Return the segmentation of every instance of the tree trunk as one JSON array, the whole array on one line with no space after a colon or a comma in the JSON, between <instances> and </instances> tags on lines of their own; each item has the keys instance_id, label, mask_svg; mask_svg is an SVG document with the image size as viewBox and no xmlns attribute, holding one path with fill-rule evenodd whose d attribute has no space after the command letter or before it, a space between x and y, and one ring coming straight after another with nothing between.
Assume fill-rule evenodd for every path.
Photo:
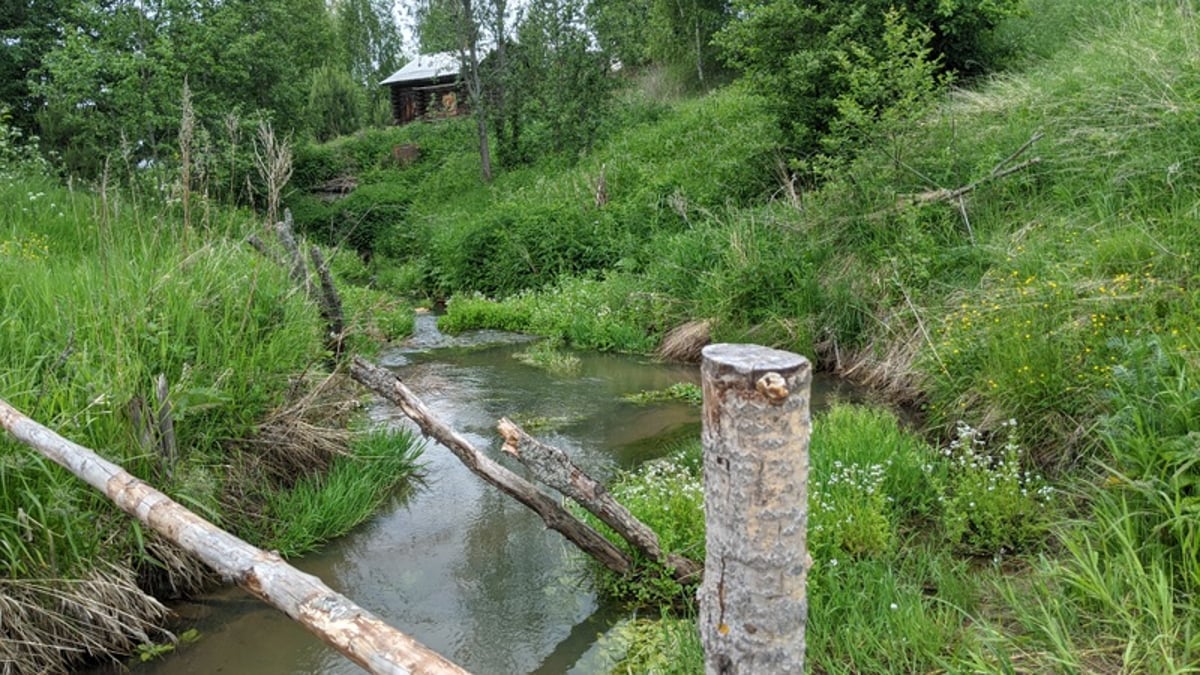
<instances>
[{"instance_id":1,"label":"tree trunk","mask_svg":"<svg viewBox=\"0 0 1200 675\"><path fill-rule=\"evenodd\" d=\"M643 554L674 569L674 577L681 582L697 582L703 571L702 564L678 554L664 554L656 533L638 519L625 507L610 495L603 485L584 472L560 449L543 443L532 437L510 420L503 418L497 426L506 443L502 449L519 460L532 471L535 477L580 504Z\"/></svg>"},{"instance_id":2,"label":"tree trunk","mask_svg":"<svg viewBox=\"0 0 1200 675\"><path fill-rule=\"evenodd\" d=\"M812 367L803 356L758 346L721 344L705 347L701 371L704 398L703 429L707 558L703 583L699 593L701 634L707 675L739 674L804 673L807 571L811 564L806 552L808 446L810 433L809 400Z\"/></svg>"},{"instance_id":3,"label":"tree trunk","mask_svg":"<svg viewBox=\"0 0 1200 675\"><path fill-rule=\"evenodd\" d=\"M484 100L478 53L479 29L472 0L460 0L461 22L459 27L462 44L461 51L468 69L467 78L468 93L471 99L471 113L475 117L478 131L482 178L486 182L491 182L493 175L487 127L487 107Z\"/></svg>"},{"instance_id":4,"label":"tree trunk","mask_svg":"<svg viewBox=\"0 0 1200 675\"><path fill-rule=\"evenodd\" d=\"M249 592L287 614L331 646L371 673L464 674L462 669L329 588L317 578L289 566L277 553L263 551L212 525L137 478L88 449L63 438L0 400L0 424L21 442L32 447L100 491L122 509L217 571L224 579L234 581Z\"/></svg>"},{"instance_id":5,"label":"tree trunk","mask_svg":"<svg viewBox=\"0 0 1200 675\"><path fill-rule=\"evenodd\" d=\"M392 373L357 356L351 367L351 375L358 382L397 405L405 415L417 423L423 434L446 447L471 471L537 513L550 528L559 532L579 548L615 572L623 574L632 569L632 559L592 528L575 517L556 500L546 495L533 484L492 460L474 447L464 438L435 418L417 396Z\"/></svg>"}]
</instances>

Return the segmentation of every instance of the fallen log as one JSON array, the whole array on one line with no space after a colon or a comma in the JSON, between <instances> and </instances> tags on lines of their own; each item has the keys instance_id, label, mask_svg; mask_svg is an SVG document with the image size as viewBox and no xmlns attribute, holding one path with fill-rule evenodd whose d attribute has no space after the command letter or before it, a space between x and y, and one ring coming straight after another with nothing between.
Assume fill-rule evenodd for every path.
<instances>
[{"instance_id":1,"label":"fallen log","mask_svg":"<svg viewBox=\"0 0 1200 675\"><path fill-rule=\"evenodd\" d=\"M538 479L574 500L593 514L643 554L674 569L674 577L680 581L699 581L703 571L701 563L675 553L664 554L656 533L638 519L623 505L610 495L604 486L583 471L560 449L538 441L507 418L502 418L497 427L505 442L503 451L516 458L532 471Z\"/></svg>"},{"instance_id":2,"label":"fallen log","mask_svg":"<svg viewBox=\"0 0 1200 675\"><path fill-rule=\"evenodd\" d=\"M126 471L87 448L65 439L0 399L0 425L17 440L33 448L105 494L117 506L244 589L283 612L369 672L393 674L423 673L433 675L462 674L467 672L326 586L322 581L287 564L277 553L264 551L216 527Z\"/></svg>"},{"instance_id":3,"label":"fallen log","mask_svg":"<svg viewBox=\"0 0 1200 675\"><path fill-rule=\"evenodd\" d=\"M549 528L559 532L575 545L611 570L623 575L632 569L632 559L591 527L574 516L556 500L545 494L533 484L486 456L464 438L435 418L419 398L391 372L356 356L351 366L351 374L354 379L399 407L403 413L416 423L424 435L448 448L469 470L537 513Z\"/></svg>"}]
</instances>

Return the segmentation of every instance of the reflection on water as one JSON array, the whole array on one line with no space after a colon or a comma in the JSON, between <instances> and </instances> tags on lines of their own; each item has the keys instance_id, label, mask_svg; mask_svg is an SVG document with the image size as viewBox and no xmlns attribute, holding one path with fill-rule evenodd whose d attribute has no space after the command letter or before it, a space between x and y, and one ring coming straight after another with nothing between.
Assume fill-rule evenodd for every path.
<instances>
[{"instance_id":1,"label":"reflection on water","mask_svg":"<svg viewBox=\"0 0 1200 675\"><path fill-rule=\"evenodd\" d=\"M373 520L315 554L294 562L396 627L475 673L591 673L605 670L595 639L621 618L617 612L599 606L579 575L575 551L531 512L474 476L444 448L429 446L424 456L428 480L382 509ZM533 433L564 450L598 479L663 453L674 441L699 436L698 409L679 403L637 406L621 401L621 395L698 379L697 367L659 364L632 357L584 353L579 375L559 378L514 360L512 354L524 348L522 337L488 331L450 339L437 332L431 316L418 316L418 331L407 345L379 359L394 369L437 415L479 447L519 471L500 451L494 423L501 417L554 420L557 424ZM237 674L356 673L360 670L279 613L233 588L179 607L184 623L202 631L202 640L158 661L134 667L134 673L218 673ZM380 401L370 407L370 417L383 426L409 424L393 406Z\"/></svg>"}]
</instances>

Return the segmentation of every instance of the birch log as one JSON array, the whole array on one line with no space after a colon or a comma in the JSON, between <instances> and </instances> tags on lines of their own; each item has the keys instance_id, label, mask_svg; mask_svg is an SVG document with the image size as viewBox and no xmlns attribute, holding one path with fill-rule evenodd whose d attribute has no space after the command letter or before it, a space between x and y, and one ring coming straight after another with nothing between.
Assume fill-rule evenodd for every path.
<instances>
[{"instance_id":1,"label":"birch log","mask_svg":"<svg viewBox=\"0 0 1200 675\"><path fill-rule=\"evenodd\" d=\"M581 469L559 448L540 442L507 418L502 418L497 427L505 442L503 450L516 458L532 471L537 478L583 506L641 553L674 569L674 577L679 581L698 581L703 570L701 563L674 553L664 554L656 533L638 519L623 505L611 496L603 485Z\"/></svg>"},{"instance_id":2,"label":"birch log","mask_svg":"<svg viewBox=\"0 0 1200 675\"><path fill-rule=\"evenodd\" d=\"M447 448L472 472L537 513L549 528L559 532L576 546L616 573L625 574L633 567L630 557L585 523L579 520L558 502L541 491L533 484L492 460L435 417L417 396L392 373L360 357L355 357L351 367L351 374L354 379L398 406L402 412L416 423L426 437L433 439Z\"/></svg>"},{"instance_id":3,"label":"birch log","mask_svg":"<svg viewBox=\"0 0 1200 675\"><path fill-rule=\"evenodd\" d=\"M806 578L811 562L806 552L808 446L810 433L809 400L812 367L803 356L758 346L719 344L706 347L702 352L703 424L706 530L706 572L698 595L700 607L699 621L707 675L750 675L803 672L807 610Z\"/></svg>"},{"instance_id":4,"label":"birch log","mask_svg":"<svg viewBox=\"0 0 1200 675\"><path fill-rule=\"evenodd\" d=\"M33 448L100 491L121 508L247 591L287 614L332 647L371 673L401 674L418 673L433 675L465 674L462 669L329 588L322 581L287 564L277 553L263 551L211 524L91 450L67 440L0 400L0 424L17 440Z\"/></svg>"}]
</instances>

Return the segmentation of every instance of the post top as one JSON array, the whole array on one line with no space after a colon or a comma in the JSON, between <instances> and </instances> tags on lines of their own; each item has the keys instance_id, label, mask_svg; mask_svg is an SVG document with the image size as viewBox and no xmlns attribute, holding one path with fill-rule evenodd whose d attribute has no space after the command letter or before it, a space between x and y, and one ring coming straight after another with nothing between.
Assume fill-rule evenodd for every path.
<instances>
[{"instance_id":1,"label":"post top","mask_svg":"<svg viewBox=\"0 0 1200 675\"><path fill-rule=\"evenodd\" d=\"M787 371L799 369L808 364L808 360L803 356L790 352L753 344L740 344L721 343L705 346L702 351L703 359L719 367L731 369L736 372L751 375L765 371Z\"/></svg>"}]
</instances>

